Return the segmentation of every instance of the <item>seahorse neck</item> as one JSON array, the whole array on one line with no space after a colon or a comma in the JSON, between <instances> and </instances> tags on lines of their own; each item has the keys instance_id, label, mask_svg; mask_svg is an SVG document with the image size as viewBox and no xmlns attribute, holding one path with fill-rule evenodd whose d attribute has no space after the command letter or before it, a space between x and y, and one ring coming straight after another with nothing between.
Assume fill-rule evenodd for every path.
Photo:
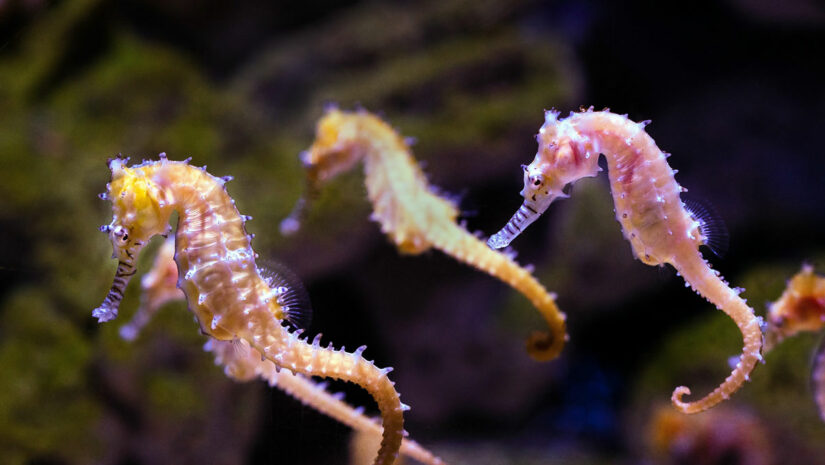
<instances>
[{"instance_id":1,"label":"seahorse neck","mask_svg":"<svg viewBox=\"0 0 825 465\"><path fill-rule=\"evenodd\" d=\"M155 177L162 190L166 202L179 213L178 227L176 233L175 260L178 266L179 278L178 286L185 294L190 308L198 319L203 331L219 339L233 339L244 329L245 315L252 311L268 311L267 301L261 297L269 292L267 284L258 275L250 239L243 226L244 221L230 198L218 180L199 168L178 164L169 166L166 171L159 171Z\"/></svg>"},{"instance_id":2,"label":"seahorse neck","mask_svg":"<svg viewBox=\"0 0 825 465\"><path fill-rule=\"evenodd\" d=\"M360 141L358 145L364 149L363 157L365 173L367 178L367 188L370 199L374 200L382 195L383 191L390 190L397 191L399 195L392 196L400 199L412 187L418 187L423 179L423 175L416 162L412 157L404 140L388 125L372 115L362 117L360 121Z\"/></svg>"}]
</instances>

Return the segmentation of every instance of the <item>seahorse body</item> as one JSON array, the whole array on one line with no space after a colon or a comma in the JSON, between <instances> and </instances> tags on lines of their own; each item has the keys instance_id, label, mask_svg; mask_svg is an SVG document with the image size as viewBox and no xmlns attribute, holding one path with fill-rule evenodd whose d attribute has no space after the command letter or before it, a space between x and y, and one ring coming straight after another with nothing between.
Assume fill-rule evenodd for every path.
<instances>
[{"instance_id":1,"label":"seahorse body","mask_svg":"<svg viewBox=\"0 0 825 465\"><path fill-rule=\"evenodd\" d=\"M539 149L531 164L524 167L524 203L504 228L490 239L489 246L498 248L505 246L549 207L554 199L566 197L565 186L581 178L596 176L599 170L598 161L600 153L606 157L617 219L636 256L643 262L650 265L671 264L693 289L731 317L743 334L744 342L743 355L730 376L710 394L695 402L682 402L682 396L691 392L687 387L677 387L671 399L677 408L686 413L700 412L726 399L742 385L760 357L761 338L760 321L741 297L706 262L699 251L706 239L702 233L700 222L690 214L680 199L681 188L674 178L675 173L666 162L666 156L644 130L646 123L636 123L621 115L589 109L560 120L556 111L545 112L545 121L537 137Z\"/></svg>"},{"instance_id":2,"label":"seahorse body","mask_svg":"<svg viewBox=\"0 0 825 465\"><path fill-rule=\"evenodd\" d=\"M364 162L366 188L374 210L371 217L381 225L382 232L389 235L401 252L415 254L434 248L504 281L527 297L540 312L550 328L550 332L535 331L527 341L527 352L535 359L543 361L557 357L566 342L565 316L555 304L555 296L547 291L531 274L506 255L489 249L483 242L456 223L459 211L452 202L436 194L411 154L408 144L393 128L379 118L365 111L351 112L329 109L317 124L316 138L310 149L302 154L302 160L307 171L309 191L298 203L295 210L282 224L282 232L293 232L299 225L298 220L306 203L322 184L338 174L351 168L360 160Z\"/></svg>"},{"instance_id":3,"label":"seahorse body","mask_svg":"<svg viewBox=\"0 0 825 465\"><path fill-rule=\"evenodd\" d=\"M259 352L251 347L244 341L223 341L210 338L203 348L215 354L216 363L222 365L227 376L239 381L247 381L257 378L267 381L270 386L279 388L304 404L364 434L374 436L376 445L380 440L382 430L381 426L342 400L341 396L326 391L324 384L319 384L302 375L279 370L271 361L262 358ZM134 339L143 327L162 306L169 302L186 298L183 292L177 288L177 267L174 261L174 239L170 238L165 241L158 251L151 270L146 273L141 281L141 304L131 321L120 329L121 336L129 340ZM414 441L403 437L401 444L400 453L429 465L442 465L445 463Z\"/></svg>"},{"instance_id":4,"label":"seahorse body","mask_svg":"<svg viewBox=\"0 0 825 465\"><path fill-rule=\"evenodd\" d=\"M383 418L383 438L375 464L391 464L397 455L403 433L403 405L387 374L390 369L380 369L362 357L363 346L353 353L320 347L318 337L310 344L282 325L285 313L278 300L278 289L272 289L258 271L250 237L245 231L244 220L223 186L225 179L213 177L203 169L191 166L186 162L168 161L163 153L159 161L150 161L131 167L118 158L109 161L112 177L106 196L113 202L113 221L102 229L109 233L119 265L113 285L102 305L92 313L102 322L116 317L123 291L135 269L135 260L140 250L153 235L168 233L172 211L179 213L175 258L178 268L178 286L183 292L204 333L218 340L243 340L276 366L298 373L339 379L360 385L374 397Z\"/></svg>"}]
</instances>

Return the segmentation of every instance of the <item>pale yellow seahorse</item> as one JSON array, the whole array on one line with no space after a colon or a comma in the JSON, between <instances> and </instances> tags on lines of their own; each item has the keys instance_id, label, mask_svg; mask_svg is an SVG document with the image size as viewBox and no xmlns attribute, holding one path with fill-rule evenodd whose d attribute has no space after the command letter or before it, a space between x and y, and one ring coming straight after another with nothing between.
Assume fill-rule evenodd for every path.
<instances>
[{"instance_id":1,"label":"pale yellow seahorse","mask_svg":"<svg viewBox=\"0 0 825 465\"><path fill-rule=\"evenodd\" d=\"M270 386L278 387L304 404L350 427L355 431L374 439L376 445L380 442L382 430L380 424L365 416L360 409L354 408L342 400L341 396L328 392L323 384L316 383L301 374L279 371L271 361L261 358L260 353L242 340L232 342L209 338L203 349L215 353L216 363L222 365L227 376L239 381L247 381L258 378L267 381ZM160 308L168 302L185 299L183 292L177 288L178 273L174 257L175 250L174 239L170 237L162 245L158 251L151 269L142 277L140 306L129 323L121 327L120 333L123 338L132 341ZM441 465L445 463L414 441L404 437L401 444L400 453L427 465Z\"/></svg>"},{"instance_id":2,"label":"pale yellow seahorse","mask_svg":"<svg viewBox=\"0 0 825 465\"><path fill-rule=\"evenodd\" d=\"M802 332L817 332L822 330L825 325L825 277L816 275L811 265L804 265L801 271L794 275L788 282L786 289L777 301L768 305L767 326L765 337L765 352L769 351L784 339ZM811 383L815 401L819 411L821 419L825 422L825 339L815 351L811 376Z\"/></svg>"},{"instance_id":3,"label":"pale yellow seahorse","mask_svg":"<svg viewBox=\"0 0 825 465\"><path fill-rule=\"evenodd\" d=\"M550 332L534 331L527 340L527 352L538 361L551 360L559 355L566 341L565 316L556 305L554 295L550 293L526 270L505 254L491 250L479 239L457 223L458 209L452 202L436 194L413 157L406 141L387 123L367 111L345 112L332 108L327 111L317 124L315 140L310 149L302 154L301 158L307 173L308 191L298 202L291 215L281 223L281 230L286 234L296 231L307 202L314 196L321 185L340 173L350 169L363 159L368 196L373 205L372 219L380 223L382 232L388 234L402 253L417 254L434 247L459 260L502 280L526 296L540 312L550 328Z\"/></svg>"},{"instance_id":4,"label":"pale yellow seahorse","mask_svg":"<svg viewBox=\"0 0 825 465\"><path fill-rule=\"evenodd\" d=\"M504 247L549 207L554 199L567 197L565 187L581 178L596 176L599 170L598 161L600 153L606 157L617 219L636 256L644 263L651 265L671 264L693 289L731 317L737 325L744 338L743 354L730 376L709 395L695 402L682 402L682 396L691 392L686 386L677 387L672 396L672 403L684 413L695 413L709 408L727 398L745 382L757 362L761 360L761 321L739 295L741 290L731 288L703 258L698 248L709 240L701 220L689 211L679 198L684 189L675 181L674 172L666 161L668 155L662 152L644 129L647 122L636 123L622 115L589 109L560 120L556 111L545 112L545 121L537 137L539 149L531 165L523 166L524 174L523 204L505 227L489 239L489 246L497 248Z\"/></svg>"},{"instance_id":5,"label":"pale yellow seahorse","mask_svg":"<svg viewBox=\"0 0 825 465\"><path fill-rule=\"evenodd\" d=\"M367 390L375 400L382 415L383 439L374 464L389 465L396 459L403 434L403 413L408 407L402 404L386 369L380 369L362 357L364 345L353 353L320 347L318 337L310 344L283 325L288 314L279 302L280 288L272 288L257 268L250 238L244 227L245 218L239 213L224 187L226 179L213 177L203 169L181 162L168 161L163 153L158 161L148 161L129 168L122 159L113 159L108 163L113 177L104 196L113 203L113 221L100 229L108 233L118 265L113 284L102 305L92 312L102 322L115 318L126 286L136 271L135 261L142 247L155 235L168 233L170 217L175 210L179 216L175 240L175 259L179 272L178 287L182 289L203 333L218 340L229 341L242 340L280 369L310 375L339 379L357 384Z\"/></svg>"}]
</instances>

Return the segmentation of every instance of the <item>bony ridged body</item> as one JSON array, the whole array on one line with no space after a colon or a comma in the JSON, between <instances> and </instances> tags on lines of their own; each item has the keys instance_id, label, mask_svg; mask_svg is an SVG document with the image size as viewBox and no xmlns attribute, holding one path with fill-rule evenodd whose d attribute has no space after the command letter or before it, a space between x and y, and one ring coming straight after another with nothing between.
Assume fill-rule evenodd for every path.
<instances>
[{"instance_id":1,"label":"bony ridged body","mask_svg":"<svg viewBox=\"0 0 825 465\"><path fill-rule=\"evenodd\" d=\"M92 313L102 321L114 318L127 278L121 278L121 263L134 269L134 261L140 249L153 235L168 233L171 213L176 210L179 215L175 260L178 266L179 284L204 333L218 340L242 339L279 367L298 373L339 379L360 385L374 397L382 415L384 431L382 443L375 464L391 464L397 455L403 432L402 404L386 372L362 357L363 347L353 353L309 344L283 326L284 312L277 300L277 294L260 275L255 263L256 256L244 227L244 220L223 187L223 180L185 162L171 162L162 153L161 160L128 167L119 159L111 160L112 179L107 196L113 203L114 218L111 224L103 229L109 232L119 264L116 280L102 305Z\"/></svg>"},{"instance_id":2,"label":"bony ridged body","mask_svg":"<svg viewBox=\"0 0 825 465\"><path fill-rule=\"evenodd\" d=\"M550 293L528 272L507 255L491 250L479 239L456 223L459 211L452 202L436 194L413 157L406 141L387 123L366 111L348 112L331 109L318 121L315 142L302 156L308 179L309 191L298 203L294 212L282 225L282 231L293 232L298 226L298 219L306 203L305 199L311 198L320 185L363 160L368 196L373 206L372 219L380 224L382 232L389 236L402 253L418 254L434 247L457 259L504 281L526 296L542 315L550 328L550 332L535 331L527 341L527 352L536 360L550 360L558 356L566 342L565 316L556 305L554 295Z\"/></svg>"},{"instance_id":3,"label":"bony ridged body","mask_svg":"<svg viewBox=\"0 0 825 465\"><path fill-rule=\"evenodd\" d=\"M282 371L270 361L262 358L259 352L252 348L243 340L223 341L211 338L204 345L204 350L214 353L216 364L222 365L227 376L239 381L247 381L258 378L265 380L271 386L279 388L304 404L362 433L375 438L375 443L379 443L382 432L382 426L364 415L362 409L354 408L343 400L341 395L333 394L327 391L324 384L319 384L300 374L294 374L287 370ZM129 323L121 327L120 334L124 339L133 340L159 309L168 302L185 299L184 294L177 286L177 266L174 260L175 240L169 237L158 250L151 270L142 277L140 306ZM399 452L428 465L443 465L444 462L413 440L403 438Z\"/></svg>"},{"instance_id":4,"label":"bony ridged body","mask_svg":"<svg viewBox=\"0 0 825 465\"><path fill-rule=\"evenodd\" d=\"M646 123L635 123L624 116L605 111L595 112L589 109L560 120L556 111L545 112L545 121L537 137L539 149L531 164L524 167L524 204L502 230L490 238L489 245L496 248L505 246L547 209L556 198L565 198L564 188L580 178L596 176L600 170L598 160L600 153L606 157L617 219L637 258L649 265L671 264L693 289L731 317L743 334L744 344L742 357L730 376L710 394L695 402L684 403L680 398L691 391L685 387L676 388L672 397L673 404L684 413L693 413L707 409L727 398L742 385L761 356L761 322L735 290L731 289L700 255L699 246L705 244L700 222L689 213L680 199L681 188L674 178L675 173L665 159L669 156L662 152L644 129Z\"/></svg>"}]
</instances>

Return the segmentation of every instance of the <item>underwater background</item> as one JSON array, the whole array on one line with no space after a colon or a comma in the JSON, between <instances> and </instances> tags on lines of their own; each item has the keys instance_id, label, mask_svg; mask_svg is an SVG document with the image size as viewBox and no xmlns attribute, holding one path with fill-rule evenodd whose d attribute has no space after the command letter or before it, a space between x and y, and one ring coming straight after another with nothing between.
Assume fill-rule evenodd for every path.
<instances>
[{"instance_id":1,"label":"underwater background","mask_svg":"<svg viewBox=\"0 0 825 465\"><path fill-rule=\"evenodd\" d=\"M303 192L304 177L297 154L312 142L315 123L328 103L378 112L404 135L418 139L413 149L433 184L458 200L469 230L495 233L521 204L521 163L532 161L544 109L574 110L591 105L653 122L646 130L670 157L689 198L711 203L728 226L731 247L724 257L704 254L760 315L805 261L825 273L825 155L817 138L825 128L824 6L812 0L691 2L674 11L666 2L444 0L388 2L308 0L292 4L254 0L232 2L76 0L0 0L0 464L349 464L350 430L260 382L236 383L201 348L204 341L183 302L168 304L133 344L119 339L118 330L138 305L138 285L129 286L117 321L99 326L90 314L106 294L116 266L108 239L97 228L111 219L110 205L97 198L111 175L104 162L116 154L155 159L160 151L236 180L227 186L240 211L255 218L247 226L260 257L284 263L304 280L314 309L308 334L320 333L351 350L363 344L378 366L393 366L396 387L412 410L404 416L410 436L453 464L825 464L825 430L810 393L810 358L822 334L803 334L785 342L768 355L742 390L710 412L684 418L668 404L674 386L689 385L697 395L706 393L729 374L728 357L739 354L742 338L729 318L689 290L671 268L651 268L634 259L615 219L606 176L577 182L570 199L557 202L513 244L521 263L529 263L566 313L570 340L559 359L541 364L527 357L523 339L543 323L528 301L505 285L436 251L417 256L401 256L373 222L358 169L328 184L298 235L282 238L277 227ZM332 384L349 402L375 412L370 396L353 386ZM158 238L139 260L139 274L149 269Z\"/></svg>"}]
</instances>

